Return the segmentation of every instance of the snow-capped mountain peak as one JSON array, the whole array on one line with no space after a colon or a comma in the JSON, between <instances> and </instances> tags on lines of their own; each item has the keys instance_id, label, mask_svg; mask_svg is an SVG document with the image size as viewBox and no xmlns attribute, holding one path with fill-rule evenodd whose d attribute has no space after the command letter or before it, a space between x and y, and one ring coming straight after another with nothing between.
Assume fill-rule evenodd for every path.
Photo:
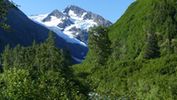
<instances>
[{"instance_id":1,"label":"snow-capped mountain peak","mask_svg":"<svg viewBox=\"0 0 177 100\"><path fill-rule=\"evenodd\" d=\"M82 17L83 14L87 12L87 11L79 7L74 5L69 5L71 6L66 7L64 11L62 12L64 13L70 16L76 15L74 16Z\"/></svg>"},{"instance_id":2,"label":"snow-capped mountain peak","mask_svg":"<svg viewBox=\"0 0 177 100\"><path fill-rule=\"evenodd\" d=\"M112 23L109 21L105 19L101 16L93 13L89 11L87 11L77 6L72 5L65 8L64 11L60 12L59 10L55 10L48 14L44 14L36 16L30 16L30 18L34 21L39 23L42 24L50 29L61 29L59 30L70 37L75 38L87 44L88 34L89 27L90 28L96 26L106 26L106 27L111 25ZM57 27L55 28L50 28L52 27ZM52 31L57 31L55 30L54 30ZM61 33L60 31L59 33Z\"/></svg>"},{"instance_id":3,"label":"snow-capped mountain peak","mask_svg":"<svg viewBox=\"0 0 177 100\"><path fill-rule=\"evenodd\" d=\"M66 15L61 12L60 11L56 9L57 10L52 11L47 17L42 20L44 22L52 21L51 20L52 18L63 19L67 18L66 17Z\"/></svg>"}]
</instances>

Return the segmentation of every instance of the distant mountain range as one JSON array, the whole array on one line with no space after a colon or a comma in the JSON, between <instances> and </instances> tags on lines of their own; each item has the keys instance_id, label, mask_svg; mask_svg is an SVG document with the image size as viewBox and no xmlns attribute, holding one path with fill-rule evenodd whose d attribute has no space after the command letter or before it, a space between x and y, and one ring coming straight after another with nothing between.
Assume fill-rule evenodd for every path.
<instances>
[{"instance_id":1,"label":"distant mountain range","mask_svg":"<svg viewBox=\"0 0 177 100\"><path fill-rule=\"evenodd\" d=\"M103 26L107 27L113 24L109 21L105 19L101 16L97 14L95 14L89 11L87 11L79 7L72 5L65 8L64 11L61 12L58 10L57 9L51 12L52 13L45 14L41 14L37 15L29 16L29 18L36 22L41 24L41 25L45 26L51 30L52 30L59 34L57 35L62 35L62 33L66 34L67 35L71 38L75 38L81 41L86 44L87 44L88 35L88 31L90 27L99 26Z\"/></svg>"}]
</instances>

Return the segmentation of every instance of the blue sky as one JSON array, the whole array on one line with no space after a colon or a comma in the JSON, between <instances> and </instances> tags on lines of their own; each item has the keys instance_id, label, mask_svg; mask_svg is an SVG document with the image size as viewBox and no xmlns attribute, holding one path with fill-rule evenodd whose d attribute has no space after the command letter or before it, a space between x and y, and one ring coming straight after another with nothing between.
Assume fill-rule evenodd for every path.
<instances>
[{"instance_id":1,"label":"blue sky","mask_svg":"<svg viewBox=\"0 0 177 100\"><path fill-rule=\"evenodd\" d=\"M85 9L86 10L91 11L100 15L109 20L113 22L117 21L117 19L121 17L121 16L125 11L128 7L134 0L11 0L14 1L17 5L21 5L19 7L25 14L30 15L41 14L50 12L54 10L55 9L57 9L61 11L66 7L70 5L75 5Z\"/></svg>"}]
</instances>

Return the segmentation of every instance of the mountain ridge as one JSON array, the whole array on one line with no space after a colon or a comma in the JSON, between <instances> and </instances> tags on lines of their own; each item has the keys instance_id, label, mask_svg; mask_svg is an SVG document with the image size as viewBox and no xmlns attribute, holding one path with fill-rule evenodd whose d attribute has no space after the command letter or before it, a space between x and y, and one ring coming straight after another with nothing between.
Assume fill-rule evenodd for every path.
<instances>
[{"instance_id":1,"label":"mountain ridge","mask_svg":"<svg viewBox=\"0 0 177 100\"><path fill-rule=\"evenodd\" d=\"M41 15L35 16L29 16L32 20L40 23L43 24L48 27L55 27L60 28L61 31L65 34L73 38L75 38L87 44L88 34L89 27L90 28L96 26L103 26L107 27L113 24L109 21L105 19L101 16L97 14L93 13L89 11L87 11L79 7L74 5L69 5L71 6L67 6L62 12L56 9L54 10L50 13L42 18Z\"/></svg>"}]
</instances>

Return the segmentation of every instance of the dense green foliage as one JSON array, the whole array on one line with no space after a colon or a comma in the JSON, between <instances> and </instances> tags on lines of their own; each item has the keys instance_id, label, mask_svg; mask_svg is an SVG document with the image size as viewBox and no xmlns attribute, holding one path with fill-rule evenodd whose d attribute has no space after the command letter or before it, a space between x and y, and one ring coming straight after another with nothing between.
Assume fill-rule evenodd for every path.
<instances>
[{"instance_id":1,"label":"dense green foliage","mask_svg":"<svg viewBox=\"0 0 177 100\"><path fill-rule=\"evenodd\" d=\"M16 48L12 49L7 46L2 56L1 63L3 67L2 72L0 75L0 99L15 100L26 100L30 99L39 100L56 100L61 99L65 100L67 99L71 100L76 99L88 99L86 95L90 94L90 99L119 99L155 100L177 100L177 23L177 4L176 0L136 0L128 9L125 13L115 24L108 28L98 27L90 30L89 39L89 52L85 61L81 64L72 66L71 68L70 57L67 52L56 48L52 36L49 36L45 43L39 44L34 44L30 47L23 47L17 46Z\"/></svg>"},{"instance_id":2,"label":"dense green foliage","mask_svg":"<svg viewBox=\"0 0 177 100\"><path fill-rule=\"evenodd\" d=\"M162 56L167 54L168 52L169 54L169 47L171 47L172 51L176 51L175 47L176 49L177 27L177 18L176 20L177 12L177 7L176 0L137 0L131 5L130 6L123 16L110 28L109 36L111 40L113 43L119 41L121 48L120 46L120 51L122 55L121 59L130 59L143 58L144 50L146 42L145 41L147 37L147 33L152 31L156 34L158 39L158 43L160 47L161 54Z\"/></svg>"},{"instance_id":3,"label":"dense green foliage","mask_svg":"<svg viewBox=\"0 0 177 100\"><path fill-rule=\"evenodd\" d=\"M176 0L136 0L128 9L125 13L114 25L110 27L108 33L105 32L104 34L110 34L106 41L111 41L111 53L109 53L108 59L103 63L107 62L104 65L100 64L95 64L95 59L89 59L92 58L97 58L101 55L97 55L95 49L95 40L92 36L92 31L89 39L90 44L89 45L90 49L85 61L82 64L73 66L73 68L79 80L88 85L92 89L91 93L93 98L104 99L120 99L155 100L176 100L177 98L177 47L177 5ZM97 51L102 51L102 48L96 48ZM106 46L100 43L98 47ZM98 34L103 32L96 30ZM99 38L105 38L104 36Z\"/></svg>"},{"instance_id":4,"label":"dense green foliage","mask_svg":"<svg viewBox=\"0 0 177 100\"><path fill-rule=\"evenodd\" d=\"M3 69L1 74L0 75L0 99L3 100L58 100L67 100L65 99L73 100L77 100L82 98L82 100L87 98L86 93L87 95L87 92L81 83L74 78L72 70L68 67L72 64L70 62L70 57L68 53L66 53L62 50L56 48L54 40L52 34L51 34L48 39L44 43L40 44L35 44L35 43L30 47L25 47L17 46L16 48L12 49L11 50L8 46L5 50L2 55L2 63Z\"/></svg>"},{"instance_id":5,"label":"dense green foliage","mask_svg":"<svg viewBox=\"0 0 177 100\"><path fill-rule=\"evenodd\" d=\"M93 92L97 93L101 96L98 98L117 98L115 99L123 98L127 98L132 99L134 98L142 100L146 99L149 100L176 100L177 96L176 92L176 86L177 82L176 77L177 71L176 73L177 63L177 56L168 56L168 57L152 60L140 60L132 61L134 60L124 61L120 61L113 64L112 65L102 66L98 69L99 68L89 71L85 71L86 68L82 68L79 66L75 66L75 71L76 69L78 75L81 79L82 80L84 74L83 73L88 73L87 76L87 81L89 85L90 83L93 89ZM80 73L82 72L82 76ZM84 67L86 66L81 66Z\"/></svg>"}]
</instances>

